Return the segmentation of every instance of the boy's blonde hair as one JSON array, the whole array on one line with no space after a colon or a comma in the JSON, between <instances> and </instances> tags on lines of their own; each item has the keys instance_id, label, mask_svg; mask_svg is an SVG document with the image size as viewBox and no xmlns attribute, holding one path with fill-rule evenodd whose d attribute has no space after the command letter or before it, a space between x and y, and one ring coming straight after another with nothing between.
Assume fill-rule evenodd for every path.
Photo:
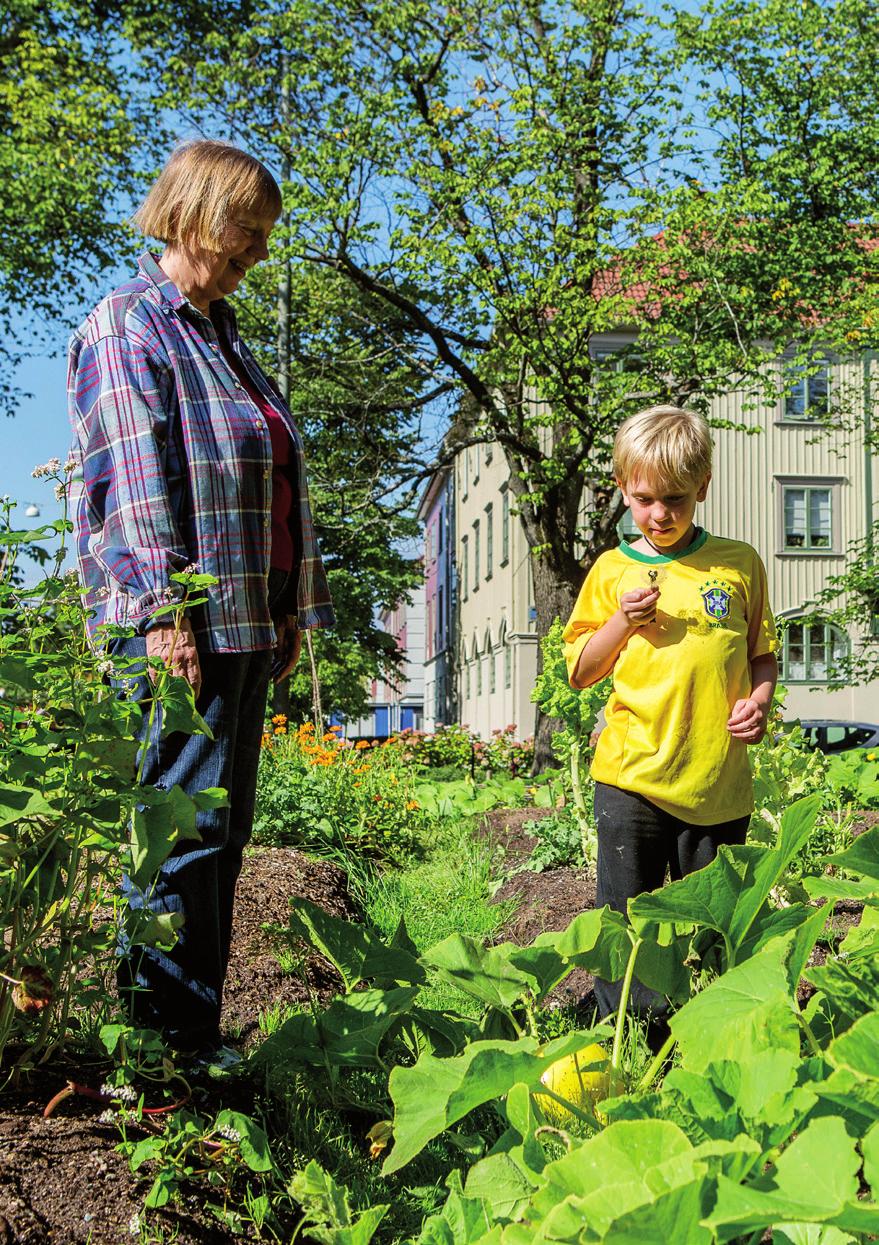
<instances>
[{"instance_id":1,"label":"boy's blonde hair","mask_svg":"<svg viewBox=\"0 0 879 1245\"><path fill-rule=\"evenodd\" d=\"M183 143L176 148L132 219L143 234L167 243L185 243L214 250L231 219L237 212L277 218L282 210L281 192L273 176L258 160L230 144L208 139Z\"/></svg>"},{"instance_id":2,"label":"boy's blonde hair","mask_svg":"<svg viewBox=\"0 0 879 1245\"><path fill-rule=\"evenodd\" d=\"M668 405L645 409L627 418L617 431L613 449L614 474L622 484L627 485L639 474L660 487L689 487L693 484L700 484L712 469L712 443L707 423L703 417L691 411Z\"/></svg>"}]
</instances>

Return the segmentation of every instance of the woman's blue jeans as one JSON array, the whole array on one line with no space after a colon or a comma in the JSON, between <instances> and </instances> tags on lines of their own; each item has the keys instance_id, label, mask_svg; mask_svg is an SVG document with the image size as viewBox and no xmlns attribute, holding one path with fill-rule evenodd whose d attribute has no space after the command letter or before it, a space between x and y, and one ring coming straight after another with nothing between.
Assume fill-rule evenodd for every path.
<instances>
[{"instance_id":1,"label":"woman's blue jeans","mask_svg":"<svg viewBox=\"0 0 879 1245\"><path fill-rule=\"evenodd\" d=\"M185 920L172 950L122 945L118 977L121 997L129 999L133 1024L163 1031L168 1041L182 1049L194 1049L218 1043L223 987L229 957L235 887L242 866L243 850L251 835L261 739L264 724L272 650L232 654L199 653L203 681L196 706L215 736L172 734L160 740L155 729L148 743L142 782L169 789L177 783L189 795L210 787L224 787L229 793L229 807L198 812L196 825L202 841L181 840L163 865L154 884L144 894L125 877L122 887L132 909L147 907L155 913L181 913ZM115 642L114 657L146 657L146 644L141 636ZM140 675L134 695L141 700L151 695L145 675Z\"/></svg>"}]
</instances>

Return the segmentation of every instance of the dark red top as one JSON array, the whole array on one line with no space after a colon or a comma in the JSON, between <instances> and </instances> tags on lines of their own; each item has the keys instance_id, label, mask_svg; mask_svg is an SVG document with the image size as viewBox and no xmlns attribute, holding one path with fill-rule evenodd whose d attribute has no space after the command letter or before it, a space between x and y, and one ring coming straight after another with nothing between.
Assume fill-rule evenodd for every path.
<instances>
[{"instance_id":1,"label":"dark red top","mask_svg":"<svg viewBox=\"0 0 879 1245\"><path fill-rule=\"evenodd\" d=\"M295 564L294 526L292 522L293 492L290 476L290 465L293 460L291 438L281 416L254 386L241 361L234 353L221 334L220 337L224 356L265 419L270 433L273 463L272 480L270 567L291 573Z\"/></svg>"}]
</instances>

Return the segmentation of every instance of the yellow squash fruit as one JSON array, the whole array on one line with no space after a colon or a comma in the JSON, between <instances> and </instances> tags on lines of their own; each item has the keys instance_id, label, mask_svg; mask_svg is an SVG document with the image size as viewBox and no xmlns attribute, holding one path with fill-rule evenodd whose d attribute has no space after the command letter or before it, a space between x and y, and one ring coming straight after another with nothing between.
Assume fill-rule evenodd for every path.
<instances>
[{"instance_id":1,"label":"yellow squash fruit","mask_svg":"<svg viewBox=\"0 0 879 1245\"><path fill-rule=\"evenodd\" d=\"M595 1105L611 1095L612 1072L608 1055L600 1045L593 1044L574 1054L554 1062L542 1075L541 1083L558 1095L574 1105L597 1115ZM575 1118L572 1112L563 1107L547 1095L537 1093L537 1102L543 1113L551 1123L562 1126L568 1124Z\"/></svg>"}]
</instances>

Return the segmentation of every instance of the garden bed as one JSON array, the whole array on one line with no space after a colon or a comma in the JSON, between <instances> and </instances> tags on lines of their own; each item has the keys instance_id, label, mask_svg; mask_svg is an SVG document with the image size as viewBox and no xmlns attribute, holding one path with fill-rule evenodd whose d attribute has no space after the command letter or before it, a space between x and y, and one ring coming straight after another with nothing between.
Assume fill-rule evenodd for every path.
<instances>
[{"instance_id":1,"label":"garden bed","mask_svg":"<svg viewBox=\"0 0 879 1245\"><path fill-rule=\"evenodd\" d=\"M50 1119L42 1119L43 1108L70 1077L97 1088L106 1070L96 1064L74 1067L58 1063L33 1075L25 1087L0 1094L0 1245L115 1245L140 1239L136 1219L152 1179L144 1168L141 1180L129 1171L127 1160L114 1149L120 1137L117 1128L97 1122L102 1106L77 1097L64 1100ZM259 1036L258 1017L266 1006L302 1004L310 995L327 1002L342 984L333 969L316 954L305 959L302 972L283 972L263 924L286 924L291 896L305 897L339 918L357 916L342 870L331 863L310 860L290 848L256 849L247 855L238 888L231 959L224 1008L224 1031L235 1044L250 1047ZM157 1222L177 1245L198 1245L243 1239L224 1228L205 1206L205 1188L201 1186L164 1210L151 1212L152 1233ZM195 1090L191 1108L209 1117L226 1106L252 1115L255 1106L246 1085L232 1082Z\"/></svg>"}]
</instances>

